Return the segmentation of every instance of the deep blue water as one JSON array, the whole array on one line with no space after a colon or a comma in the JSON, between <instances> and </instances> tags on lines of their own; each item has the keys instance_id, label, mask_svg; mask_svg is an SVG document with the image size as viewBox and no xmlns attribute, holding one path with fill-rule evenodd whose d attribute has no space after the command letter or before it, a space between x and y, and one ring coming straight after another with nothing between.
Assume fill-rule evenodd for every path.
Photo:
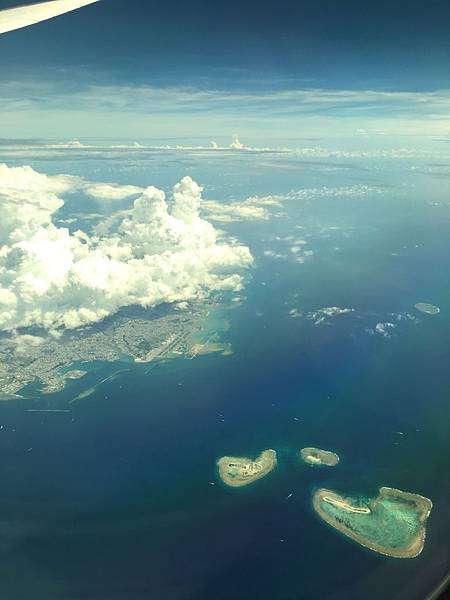
<instances>
[{"instance_id":1,"label":"deep blue water","mask_svg":"<svg viewBox=\"0 0 450 600\"><path fill-rule=\"evenodd\" d=\"M450 206L429 204L425 193L440 201L442 188L417 176L413 191L392 185L386 194L369 198L321 198L312 203L290 203L284 216L264 223L234 223L228 229L251 248L256 260L240 306L229 312L231 327L224 337L233 345L233 356L208 356L160 364L146 376L142 367L125 365L128 370L84 400L67 405L94 378L70 383L65 391L54 396L0 405L0 596L8 600L319 600L424 599L447 574L450 561L450 480L449 359L450 283L448 276ZM309 504L312 492L321 485L347 493L376 494L382 484L431 497L434 503L424 552L415 560L394 560L371 553L320 522ZM255 455L267 447L279 452L279 466L271 475L246 489L227 489L216 479L215 460L224 454ZM302 264L263 256L267 248L279 249L288 234L304 238L315 253ZM307 445L338 451L342 463L334 470L308 468L300 463L295 453ZM294 307L305 313L329 306L353 307L355 311L322 325L288 315ZM419 321L401 320L390 339L366 331L403 313L415 314ZM418 314L412 306L422 300L442 307L436 318ZM30 407L70 408L71 413L47 414L25 412ZM345 186L360 172L354 170L350 176L338 175ZM99 379L118 366L101 365Z\"/></svg>"}]
</instances>

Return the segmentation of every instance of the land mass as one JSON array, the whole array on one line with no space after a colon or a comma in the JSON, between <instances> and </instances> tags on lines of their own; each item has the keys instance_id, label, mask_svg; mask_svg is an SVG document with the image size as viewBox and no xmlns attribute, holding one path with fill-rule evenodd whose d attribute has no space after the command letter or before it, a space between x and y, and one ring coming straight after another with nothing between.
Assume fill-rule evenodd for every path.
<instances>
[{"instance_id":1,"label":"land mass","mask_svg":"<svg viewBox=\"0 0 450 600\"><path fill-rule=\"evenodd\" d=\"M300 451L300 455L303 461L312 466L336 466L339 462L340 458L337 454L333 452L311 447L307 447L309 448L304 448Z\"/></svg>"},{"instance_id":2,"label":"land mass","mask_svg":"<svg viewBox=\"0 0 450 600\"><path fill-rule=\"evenodd\" d=\"M327 523L345 535L365 547L375 552L388 556L398 558L414 558L420 554L424 545L426 534L426 522L432 508L432 501L422 496L387 487L381 487L376 498L354 497L344 497L330 490L320 488L313 496L313 506L318 515Z\"/></svg>"},{"instance_id":3,"label":"land mass","mask_svg":"<svg viewBox=\"0 0 450 600\"><path fill-rule=\"evenodd\" d=\"M426 303L417 303L416 305L415 303L415 308L420 312L430 315L435 315L440 313L440 308L432 304Z\"/></svg>"},{"instance_id":4,"label":"land mass","mask_svg":"<svg viewBox=\"0 0 450 600\"><path fill-rule=\"evenodd\" d=\"M191 359L199 355L215 352L231 352L230 344L222 343L221 336L227 326L216 298L189 306L189 310L179 310L170 306L146 311L127 309L97 325L86 329L64 332L58 339L44 331L21 332L17 334L0 334L0 400L20 398L23 389L30 384L37 384L40 393L49 394L61 391L70 380L80 379L86 374L86 370L80 370L77 365L108 362L127 363L154 363L182 356Z\"/></svg>"},{"instance_id":5,"label":"land mass","mask_svg":"<svg viewBox=\"0 0 450 600\"><path fill-rule=\"evenodd\" d=\"M227 456L220 458L217 462L218 469L220 477L224 483L232 487L240 487L248 485L270 473L277 466L277 455L274 450L269 449L264 451L254 460L244 457L233 457Z\"/></svg>"}]
</instances>

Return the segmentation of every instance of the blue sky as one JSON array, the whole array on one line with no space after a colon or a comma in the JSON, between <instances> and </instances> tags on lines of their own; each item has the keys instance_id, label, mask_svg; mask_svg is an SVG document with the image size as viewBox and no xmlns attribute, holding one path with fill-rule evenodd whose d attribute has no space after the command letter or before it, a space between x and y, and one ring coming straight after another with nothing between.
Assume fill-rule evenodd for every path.
<instances>
[{"instance_id":1,"label":"blue sky","mask_svg":"<svg viewBox=\"0 0 450 600\"><path fill-rule=\"evenodd\" d=\"M447 134L450 130L449 74L450 54L450 5L446 0L378 2L322 0L212 3L201 0L173 3L151 3L146 0L105 0L76 12L0 37L0 123L3 136L34 137L109 136L126 137L229 135L233 133L261 138L282 137L293 130L312 136L327 132L342 135L361 129L399 134ZM22 3L10 0L0 3L4 8Z\"/></svg>"}]
</instances>

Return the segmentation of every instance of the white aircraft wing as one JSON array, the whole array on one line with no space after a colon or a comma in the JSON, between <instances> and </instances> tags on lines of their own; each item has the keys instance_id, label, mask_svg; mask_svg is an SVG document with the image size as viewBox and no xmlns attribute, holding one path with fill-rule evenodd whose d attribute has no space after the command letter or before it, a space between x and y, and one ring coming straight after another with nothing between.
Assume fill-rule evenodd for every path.
<instances>
[{"instance_id":1,"label":"white aircraft wing","mask_svg":"<svg viewBox=\"0 0 450 600\"><path fill-rule=\"evenodd\" d=\"M0 12L0 34L4 33L35 24L93 3L100 0L53 0L42 2L35 4L2 10Z\"/></svg>"}]
</instances>

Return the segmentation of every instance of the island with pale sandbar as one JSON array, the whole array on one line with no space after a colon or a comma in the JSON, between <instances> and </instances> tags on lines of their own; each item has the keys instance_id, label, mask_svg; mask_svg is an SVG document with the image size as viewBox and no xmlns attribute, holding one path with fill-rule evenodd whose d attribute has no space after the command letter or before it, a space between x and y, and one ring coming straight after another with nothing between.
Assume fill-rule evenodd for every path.
<instances>
[{"instance_id":1,"label":"island with pale sandbar","mask_svg":"<svg viewBox=\"0 0 450 600\"><path fill-rule=\"evenodd\" d=\"M308 448L303 448L300 452L300 456L302 460L311 466L336 466L339 462L340 458L337 454L333 452L311 447L306 447Z\"/></svg>"},{"instance_id":2,"label":"island with pale sandbar","mask_svg":"<svg viewBox=\"0 0 450 600\"><path fill-rule=\"evenodd\" d=\"M234 457L226 456L219 459L217 463L219 475L222 481L227 485L233 487L240 487L248 485L268 475L277 465L277 455L275 450L269 449L264 451L254 460L250 458L242 457Z\"/></svg>"},{"instance_id":3,"label":"island with pale sandbar","mask_svg":"<svg viewBox=\"0 0 450 600\"><path fill-rule=\"evenodd\" d=\"M319 489L313 496L313 506L318 515L327 523L348 537L365 547L377 553L396 558L413 558L418 556L423 549L426 535L426 522L432 508L432 502L427 498L417 494L405 492L394 488L382 487L375 498L357 497L346 497L327 489Z\"/></svg>"}]
</instances>

